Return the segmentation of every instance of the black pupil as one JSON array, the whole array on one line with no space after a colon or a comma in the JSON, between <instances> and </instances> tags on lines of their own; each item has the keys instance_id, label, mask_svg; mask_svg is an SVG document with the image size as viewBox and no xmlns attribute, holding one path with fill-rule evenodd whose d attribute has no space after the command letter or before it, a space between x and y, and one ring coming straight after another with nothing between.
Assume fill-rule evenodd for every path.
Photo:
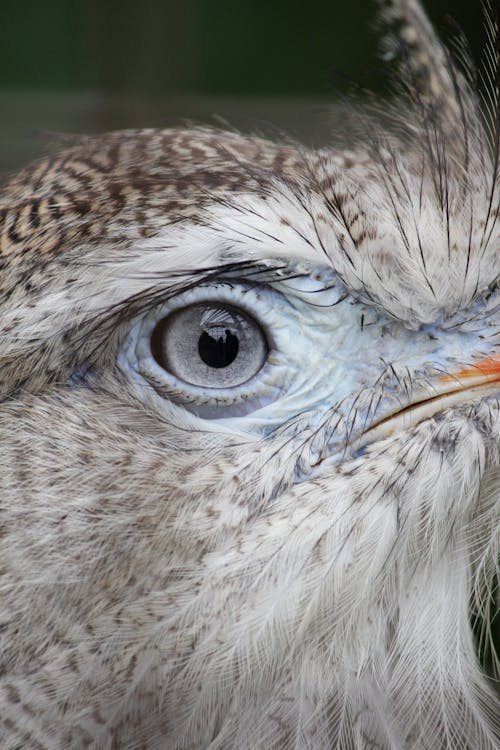
<instances>
[{"instance_id":1,"label":"black pupil","mask_svg":"<svg viewBox=\"0 0 500 750\"><path fill-rule=\"evenodd\" d=\"M224 368L231 364L237 357L239 348L239 342L237 336L233 335L230 330L226 329L223 334L215 338L205 331L201 335L198 342L198 349L200 356L204 363L213 368Z\"/></svg>"}]
</instances>

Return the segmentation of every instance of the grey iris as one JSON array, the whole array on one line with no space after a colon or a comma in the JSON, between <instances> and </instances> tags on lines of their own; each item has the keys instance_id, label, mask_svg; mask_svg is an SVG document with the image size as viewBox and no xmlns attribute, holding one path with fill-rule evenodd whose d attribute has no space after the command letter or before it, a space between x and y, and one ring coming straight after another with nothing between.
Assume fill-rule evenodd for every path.
<instances>
[{"instance_id":1,"label":"grey iris","mask_svg":"<svg viewBox=\"0 0 500 750\"><path fill-rule=\"evenodd\" d=\"M239 308L210 300L177 310L159 322L151 335L151 351L157 362L166 370L184 382L208 388L226 388L241 385L259 372L266 360L268 352L267 340L260 324Z\"/></svg>"}]
</instances>

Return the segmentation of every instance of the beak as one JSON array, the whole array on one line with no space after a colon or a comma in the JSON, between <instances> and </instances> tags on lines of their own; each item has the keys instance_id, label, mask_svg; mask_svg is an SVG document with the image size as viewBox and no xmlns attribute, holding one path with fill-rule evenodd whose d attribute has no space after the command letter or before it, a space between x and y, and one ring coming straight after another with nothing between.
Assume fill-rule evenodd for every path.
<instances>
[{"instance_id":1,"label":"beak","mask_svg":"<svg viewBox=\"0 0 500 750\"><path fill-rule=\"evenodd\" d=\"M371 426L361 437L358 444L359 447L391 436L395 433L412 427L442 411L473 401L496 395L500 398L500 354L496 356L478 359L469 367L439 376L432 382L434 393L427 398L408 404L400 410L393 412Z\"/></svg>"}]
</instances>

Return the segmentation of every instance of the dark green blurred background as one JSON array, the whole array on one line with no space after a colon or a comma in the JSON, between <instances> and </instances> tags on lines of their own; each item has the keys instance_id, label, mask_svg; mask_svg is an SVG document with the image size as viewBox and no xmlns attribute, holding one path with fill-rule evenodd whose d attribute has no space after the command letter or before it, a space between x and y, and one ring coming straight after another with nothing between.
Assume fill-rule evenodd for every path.
<instances>
[{"instance_id":1,"label":"dark green blurred background","mask_svg":"<svg viewBox=\"0 0 500 750\"><path fill-rule=\"evenodd\" d=\"M232 2L228 0L145 0L138 2L111 0L0 0L0 172L7 172L46 149L47 132L92 132L111 128L173 125L187 118L212 123L216 114L240 128L265 130L273 124L315 144L326 140L328 132L327 106L347 89L349 78L378 91L384 91L384 69L377 57L376 34L372 31L376 4L370 0L289 0ZM482 39L480 0L428 0L426 5L433 22L449 36L453 29L446 16L453 16L468 35L474 52L479 53Z\"/></svg>"}]
</instances>

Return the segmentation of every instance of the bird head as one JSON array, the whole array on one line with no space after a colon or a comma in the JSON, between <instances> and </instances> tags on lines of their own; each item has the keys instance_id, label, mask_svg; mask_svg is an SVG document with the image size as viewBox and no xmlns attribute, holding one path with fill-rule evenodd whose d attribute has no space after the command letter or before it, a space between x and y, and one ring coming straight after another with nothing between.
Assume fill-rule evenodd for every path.
<instances>
[{"instance_id":1,"label":"bird head","mask_svg":"<svg viewBox=\"0 0 500 750\"><path fill-rule=\"evenodd\" d=\"M498 130L490 127L470 85L440 45L419 6L411 1L392 5L385 21L399 21L399 99L387 109L393 128L385 131L371 112L355 110L352 146L317 150L209 129L144 130L89 137L18 174L1 192L0 440L3 460L1 557L4 580L0 687L9 741L22 736L44 748L272 747L495 748L495 696L487 672L495 673L491 626L497 565L500 486L500 231L498 223Z\"/></svg>"}]
</instances>

